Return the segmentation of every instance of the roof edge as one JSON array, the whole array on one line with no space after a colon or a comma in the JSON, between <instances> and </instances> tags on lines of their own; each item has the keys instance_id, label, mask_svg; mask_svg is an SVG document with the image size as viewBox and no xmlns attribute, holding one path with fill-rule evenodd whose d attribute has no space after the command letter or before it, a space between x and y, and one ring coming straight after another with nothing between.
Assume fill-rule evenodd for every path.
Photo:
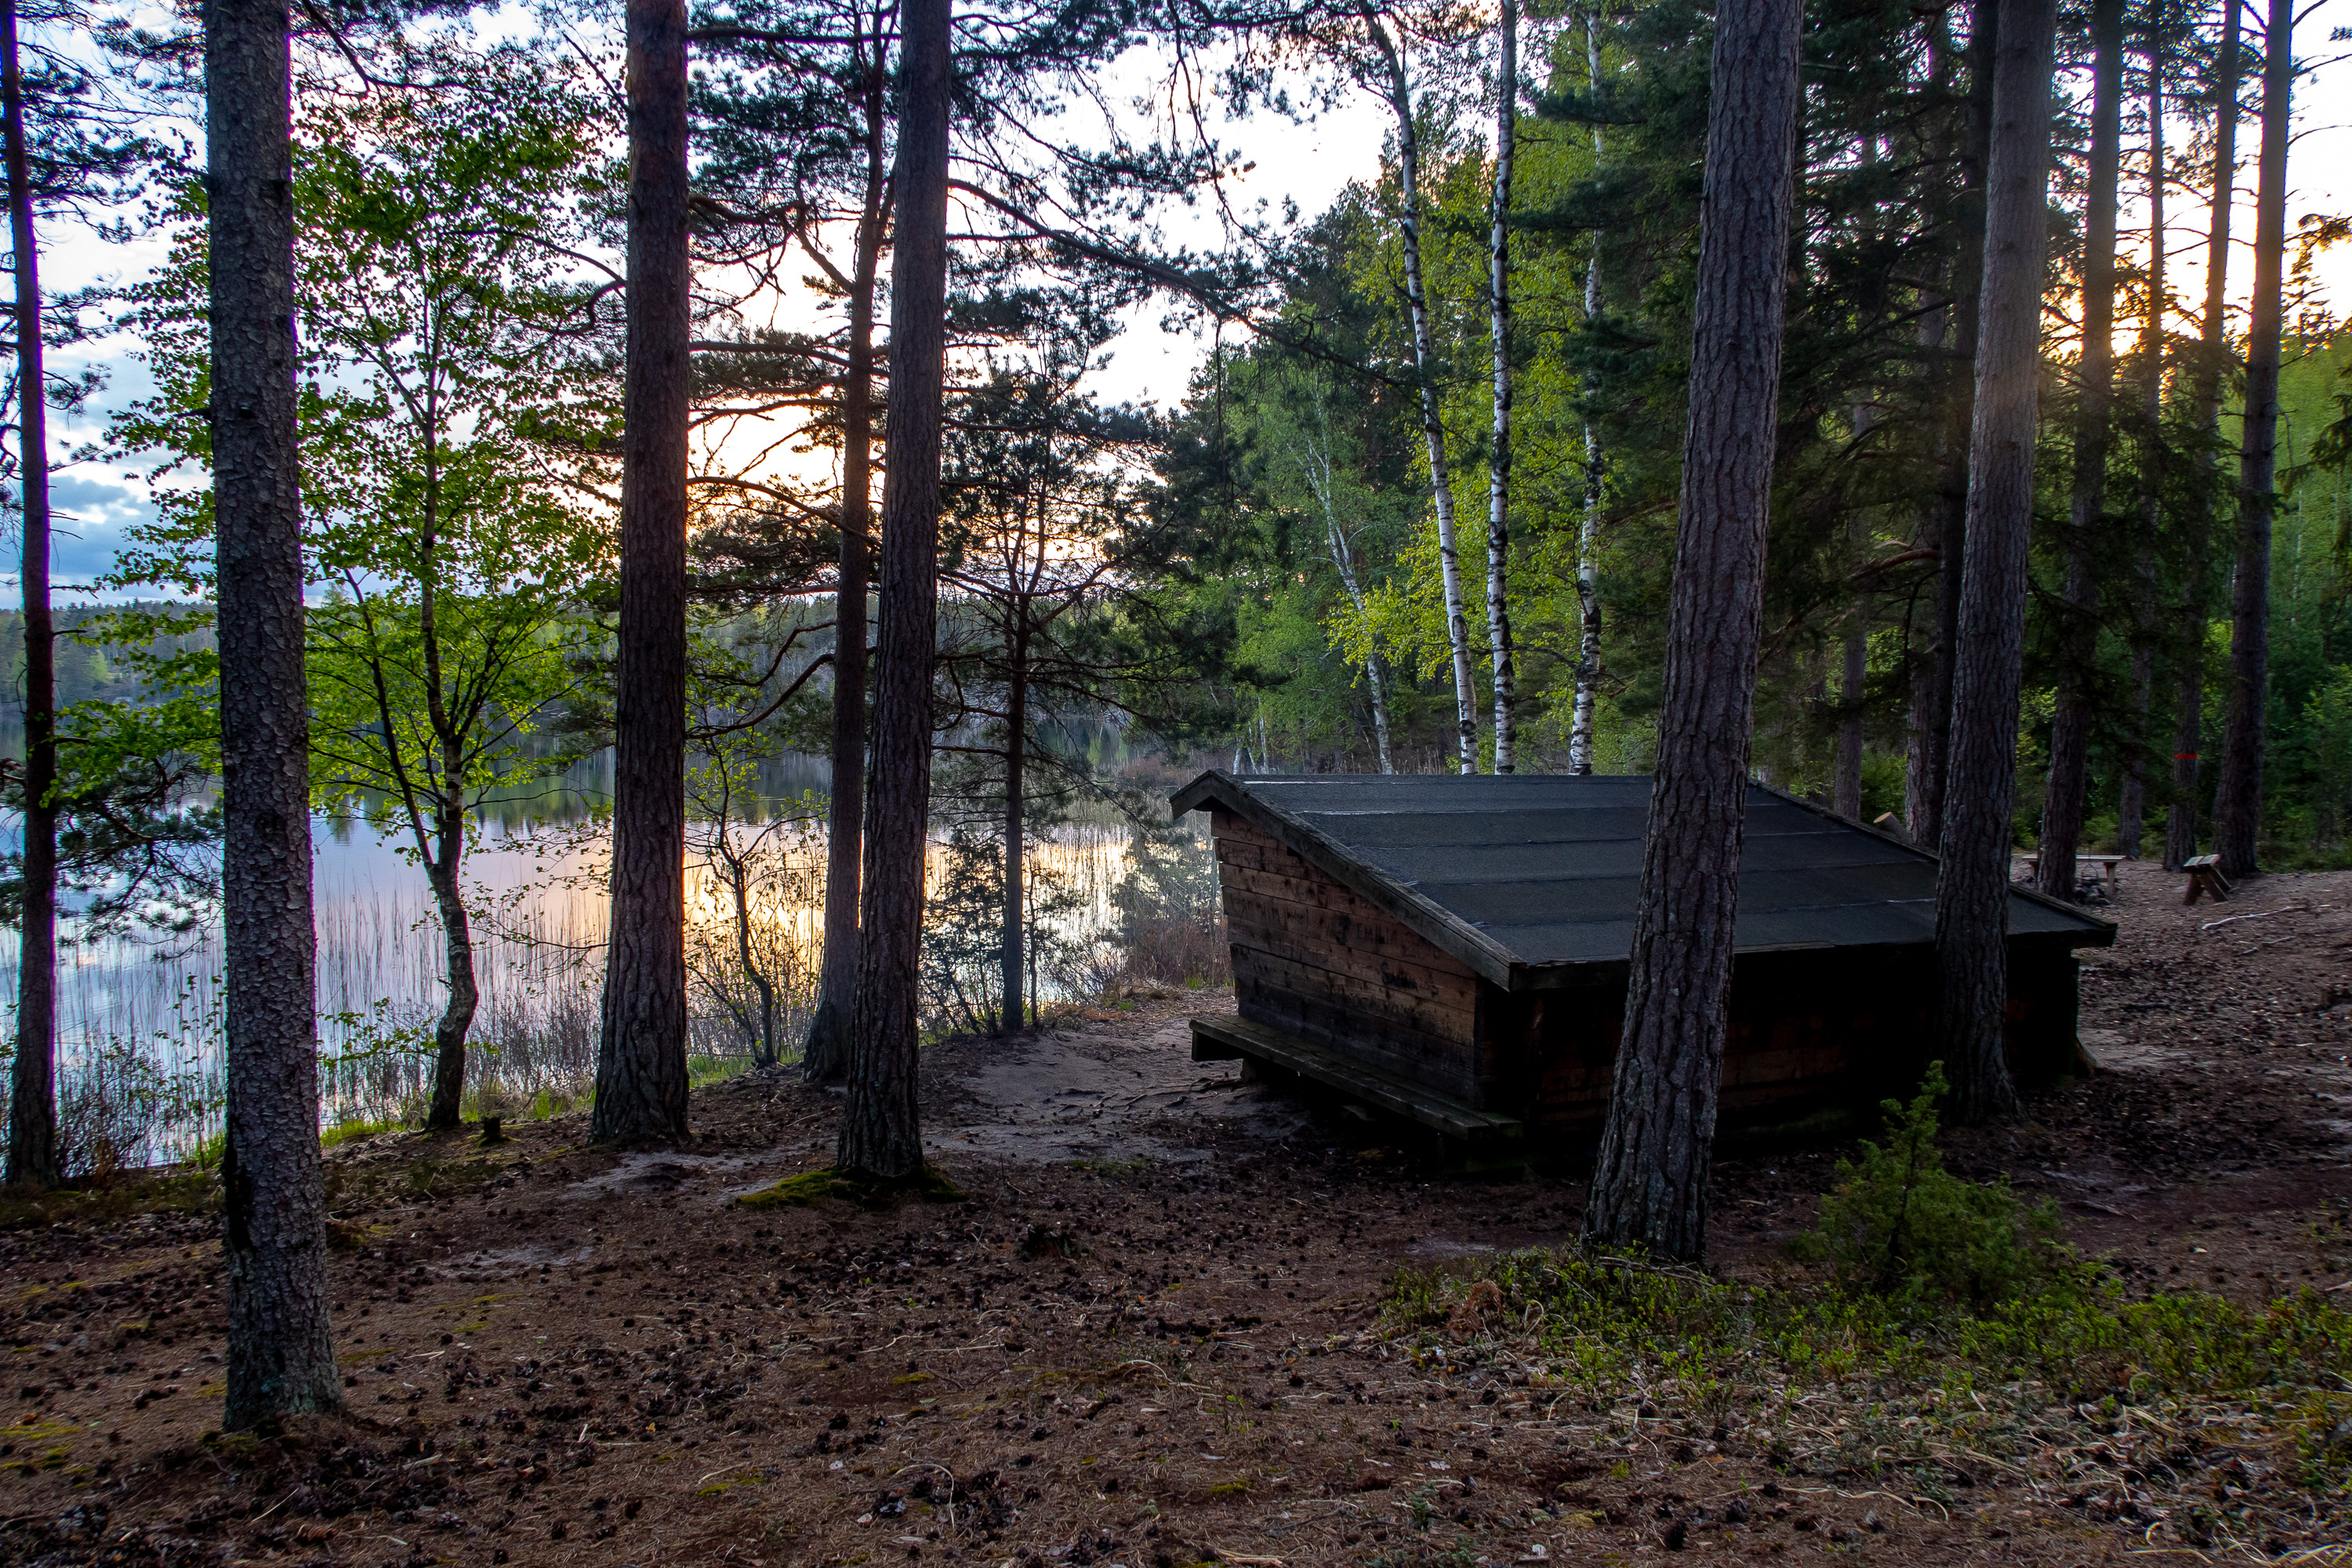
<instances>
[{"instance_id":1,"label":"roof edge","mask_svg":"<svg viewBox=\"0 0 2352 1568\"><path fill-rule=\"evenodd\" d=\"M1261 827L1324 874L1392 915L1417 934L1508 992L1524 988L1526 964L1481 931L1423 894L1346 854L1339 845L1298 817L1251 792L1243 779L1213 768L1171 796L1171 815L1179 816L1211 805L1223 805Z\"/></svg>"},{"instance_id":2,"label":"roof edge","mask_svg":"<svg viewBox=\"0 0 2352 1568\"><path fill-rule=\"evenodd\" d=\"M2068 946L2113 946L2120 926L2079 906L2050 896L2029 885L2010 881L2009 891L2012 895L2081 921L2084 928ZM1828 819L1843 826L1864 832L1940 868L1940 857L1902 837L1768 784L1757 782L1752 785L1813 815ZM2005 933L2005 938L2022 939L2037 936L2046 940L2061 933Z\"/></svg>"}]
</instances>

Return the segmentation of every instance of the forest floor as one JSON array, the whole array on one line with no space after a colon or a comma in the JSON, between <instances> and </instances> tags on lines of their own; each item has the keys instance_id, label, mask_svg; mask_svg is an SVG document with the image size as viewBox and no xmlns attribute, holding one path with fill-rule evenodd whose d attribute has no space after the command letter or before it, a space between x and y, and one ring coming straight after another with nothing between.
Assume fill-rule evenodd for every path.
<instances>
[{"instance_id":1,"label":"forest floor","mask_svg":"<svg viewBox=\"0 0 2352 1568\"><path fill-rule=\"evenodd\" d=\"M1582 1189L1573 1174L1449 1180L1397 1148L1397 1131L1188 1059L1186 1016L1232 1005L1216 991L1136 996L1013 1041L952 1040L926 1053L927 1138L961 1201L751 1206L737 1201L828 1160L840 1099L776 1073L697 1090L690 1148L620 1153L584 1146L582 1117L520 1125L509 1143L387 1133L330 1151L336 1340L351 1414L260 1438L220 1436L224 1284L216 1221L186 1179L12 1207L0 1237L0 1321L19 1390L0 1442L0 1563L839 1564L944 1561L995 1568L1617 1562L1687 1551L1727 1562L2095 1563L2152 1552L2203 1560L2344 1562L2352 1511L2324 1463L2352 1440L2352 1383L2277 1399L2218 1385L2128 1401L2065 1395L1956 1351L1843 1360L1823 1319L1758 1342L1563 1352L1538 1312L1476 1282L1512 1254L1572 1237ZM2125 868L2115 948L2085 954L2085 1037L2106 1069L2035 1095L2017 1125L1946 1140L1954 1167L2058 1200L2070 1239L2145 1295L2159 1286L2249 1313L2303 1290L2303 1326L2323 1335L2352 1273L2352 874L2266 877L2225 906L2180 907L2179 878ZM1712 1202L1719 1284L1660 1273L1662 1289L1795 1289L1782 1255L1852 1144L1724 1160Z\"/></svg>"}]
</instances>

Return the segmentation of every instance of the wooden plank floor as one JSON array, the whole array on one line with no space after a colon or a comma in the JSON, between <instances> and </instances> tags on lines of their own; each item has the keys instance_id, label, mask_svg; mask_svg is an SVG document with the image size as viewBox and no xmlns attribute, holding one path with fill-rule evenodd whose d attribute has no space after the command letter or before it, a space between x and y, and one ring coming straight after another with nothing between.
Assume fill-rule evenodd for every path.
<instances>
[{"instance_id":1,"label":"wooden plank floor","mask_svg":"<svg viewBox=\"0 0 2352 1568\"><path fill-rule=\"evenodd\" d=\"M1473 1143L1517 1137L1523 1130L1520 1121L1477 1109L1441 1092L1350 1058L1338 1051L1267 1026L1228 1016L1192 1019L1194 1060L1218 1060L1246 1057L1311 1078L1363 1102L1426 1125L1452 1138Z\"/></svg>"}]
</instances>

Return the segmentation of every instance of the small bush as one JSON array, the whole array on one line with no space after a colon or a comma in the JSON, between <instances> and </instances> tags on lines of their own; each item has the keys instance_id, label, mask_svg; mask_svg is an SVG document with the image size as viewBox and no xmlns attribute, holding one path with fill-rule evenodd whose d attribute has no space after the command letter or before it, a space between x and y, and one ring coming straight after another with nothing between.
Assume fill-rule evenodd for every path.
<instances>
[{"instance_id":1,"label":"small bush","mask_svg":"<svg viewBox=\"0 0 2352 1568\"><path fill-rule=\"evenodd\" d=\"M1827 1263L1838 1285L1925 1310L1958 1303L1980 1310L2048 1289L2073 1272L2074 1256L2059 1242L2060 1222L2054 1205L2021 1202L2005 1183L1969 1183L1946 1170L1935 1142L1938 1128L1935 1102L1949 1089L1939 1062L1931 1064L1918 1094L1907 1105L1887 1100L1885 1142L1864 1142L1861 1159L1838 1163L1835 1189L1822 1199L1817 1227L1790 1247L1800 1258Z\"/></svg>"}]
</instances>

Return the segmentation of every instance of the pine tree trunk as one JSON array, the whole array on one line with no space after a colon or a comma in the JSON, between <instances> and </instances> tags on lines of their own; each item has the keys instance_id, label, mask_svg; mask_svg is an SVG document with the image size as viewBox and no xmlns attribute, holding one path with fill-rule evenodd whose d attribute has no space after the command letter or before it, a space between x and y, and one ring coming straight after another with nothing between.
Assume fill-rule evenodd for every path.
<instances>
[{"instance_id":1,"label":"pine tree trunk","mask_svg":"<svg viewBox=\"0 0 2352 1568\"><path fill-rule=\"evenodd\" d=\"M2158 592L2157 554L2162 524L2163 477L2167 458L2161 430L2164 354L2166 204L2163 74L2168 61L2163 38L2163 6L2159 1L2149 25L2147 60L2148 184L2150 253L2143 321L2140 397L2144 429L2140 464L2143 498L2136 566L2135 630L2130 653L2133 721L2118 796L2118 852L2137 859L2142 849L2147 793L2147 732L2152 700Z\"/></svg>"},{"instance_id":2,"label":"pine tree trunk","mask_svg":"<svg viewBox=\"0 0 2352 1568\"><path fill-rule=\"evenodd\" d=\"M1843 642L1840 715L1833 777L1832 805L1839 814L1856 820L1862 816L1863 765L1864 752L1864 702L1866 688L1868 643L1866 629L1858 624L1850 629Z\"/></svg>"},{"instance_id":3,"label":"pine tree trunk","mask_svg":"<svg viewBox=\"0 0 2352 1568\"><path fill-rule=\"evenodd\" d=\"M2240 7L2224 6L2223 32L2217 64L2213 168L2209 195L2209 225L2200 347L2193 392L2200 440L2196 459L2197 482L2187 524L2188 543L2179 650L2170 803L2168 808L2166 867L2177 871L2197 854L2198 796L2204 696L2204 673L2213 511L2211 499L2219 416L2226 366L2229 362L2226 295L2235 174L2242 48Z\"/></svg>"},{"instance_id":4,"label":"pine tree trunk","mask_svg":"<svg viewBox=\"0 0 2352 1568\"><path fill-rule=\"evenodd\" d=\"M2268 22L2242 436L2229 691L2221 768L2216 794L2215 849L2225 875L2244 877L2257 870L2266 726L2270 569L2282 348L2282 305L2286 166L2290 140L2292 0L2272 0Z\"/></svg>"},{"instance_id":5,"label":"pine tree trunk","mask_svg":"<svg viewBox=\"0 0 2352 1568\"><path fill-rule=\"evenodd\" d=\"M2097 629L2096 548L2105 520L2106 476L2112 422L2116 216L2120 153L2123 0L2094 0L2095 82L2084 225L2079 391L2059 640L2059 658L2047 787L2035 879L2042 892L2071 901L2076 894L2075 870L2085 804L2090 707Z\"/></svg>"},{"instance_id":6,"label":"pine tree trunk","mask_svg":"<svg viewBox=\"0 0 2352 1568\"><path fill-rule=\"evenodd\" d=\"M837 1163L845 1170L889 1179L912 1175L923 1163L917 1095L918 994L931 764L933 665L937 640L937 556L944 365L950 0L908 0L901 9L903 99L898 118L887 402L877 711L869 772L858 978L845 1111L837 1145Z\"/></svg>"},{"instance_id":7,"label":"pine tree trunk","mask_svg":"<svg viewBox=\"0 0 2352 1568\"><path fill-rule=\"evenodd\" d=\"M1578 641L1567 770L1573 775L1590 775L1601 650L1601 609L1598 582L1598 558L1606 469L1603 451L1595 425L1588 418L1582 422L1582 475L1584 490L1577 552ZM1588 325L1597 318L1601 308L1601 234L1593 231L1584 280L1583 316ZM1599 92L1601 66L1596 5L1588 5L1583 12L1589 89ZM1598 122L1591 128L1595 168L1601 165L1605 152L1604 131Z\"/></svg>"},{"instance_id":8,"label":"pine tree trunk","mask_svg":"<svg viewBox=\"0 0 2352 1568\"><path fill-rule=\"evenodd\" d=\"M319 1131L303 606L304 576L296 404L289 16L284 0L209 0L205 14L212 416L221 738L227 1108L223 1228L229 1281L225 1430L246 1430L278 1415L340 1408L326 1278L325 1197Z\"/></svg>"},{"instance_id":9,"label":"pine tree trunk","mask_svg":"<svg viewBox=\"0 0 2352 1568\"><path fill-rule=\"evenodd\" d=\"M1955 692L1937 902L1937 942L1941 978L1939 1043L1958 1119L1971 1123L2006 1113L2016 1102L2003 1044L2007 976L2006 917L2040 374L2040 321L2044 267L2055 0L2000 0L1974 414L1970 441L1962 597L1954 649Z\"/></svg>"},{"instance_id":10,"label":"pine tree trunk","mask_svg":"<svg viewBox=\"0 0 2352 1568\"><path fill-rule=\"evenodd\" d=\"M1025 874L1025 734L1028 695L1026 606L1016 596L1013 613L1019 618L1010 642L1005 761L1006 773L1003 817L1003 896L1002 930L1003 999L999 1032L1011 1033L1024 1027L1023 998Z\"/></svg>"},{"instance_id":11,"label":"pine tree trunk","mask_svg":"<svg viewBox=\"0 0 2352 1568\"><path fill-rule=\"evenodd\" d=\"M1433 335L1423 280L1422 241L1423 228L1418 132L1402 54L1378 23L1367 15L1364 25L1384 64L1386 97L1397 122L1401 215L1400 239L1419 392L1419 403L1438 535L1442 585L1456 701L1458 770L1465 774L1477 772L1476 700L1456 542L1455 505L1447 460Z\"/></svg>"},{"instance_id":12,"label":"pine tree trunk","mask_svg":"<svg viewBox=\"0 0 2352 1568\"><path fill-rule=\"evenodd\" d=\"M1507 597L1511 453L1512 377L1509 353L1511 314L1508 235L1516 137L1518 18L1516 0L1500 0L1496 163L1493 179L1489 253L1492 356L1492 424L1490 461L1487 605L1494 685L1495 773L1515 772L1516 702L1514 656Z\"/></svg>"},{"instance_id":13,"label":"pine tree trunk","mask_svg":"<svg viewBox=\"0 0 2352 1568\"><path fill-rule=\"evenodd\" d=\"M627 0L628 236L620 595L609 929L593 1139L678 1139L688 1135L687 1013L684 944L684 793L687 476L690 384L691 268L688 220L688 81L684 0Z\"/></svg>"},{"instance_id":14,"label":"pine tree trunk","mask_svg":"<svg viewBox=\"0 0 2352 1568\"><path fill-rule=\"evenodd\" d=\"M460 874L465 829L462 810L441 810L436 830L438 854L428 867L430 883L445 939L445 973L450 996L436 1026L436 1063L434 1086L426 1122L426 1131L456 1131L461 1124L467 1037L478 1004L469 915L464 901Z\"/></svg>"},{"instance_id":15,"label":"pine tree trunk","mask_svg":"<svg viewBox=\"0 0 2352 1568\"><path fill-rule=\"evenodd\" d=\"M1982 335L1983 260L1993 116L1993 86L2001 13L1997 0L1974 0L1966 57L1969 78L1960 158L1961 198L1950 261L1954 278L1949 315L1951 392L1937 442L1943 458L1927 531L1937 551L1934 639L1923 681L1915 680L1912 756L1906 788L1906 824L1914 845L1933 848L1942 842L1949 771L1958 628L1968 541L1970 439L1975 418L1976 364Z\"/></svg>"},{"instance_id":16,"label":"pine tree trunk","mask_svg":"<svg viewBox=\"0 0 2352 1568\"><path fill-rule=\"evenodd\" d=\"M867 600L871 521L873 333L877 276L885 236L887 180L883 143L887 75L877 37L866 87L867 173L849 302L849 329L842 405L844 440L835 645L826 891L820 994L804 1047L803 1072L812 1082L837 1082L845 1071L856 985L866 739Z\"/></svg>"},{"instance_id":17,"label":"pine tree trunk","mask_svg":"<svg viewBox=\"0 0 2352 1568\"><path fill-rule=\"evenodd\" d=\"M1800 0L1727 0L1718 9L1712 59L1705 189L1685 444L1659 746L1621 1049L1583 1225L1589 1241L1642 1245L1655 1256L1696 1261L1704 1253L1709 1175L1730 987L1779 397L1799 90Z\"/></svg>"},{"instance_id":18,"label":"pine tree trunk","mask_svg":"<svg viewBox=\"0 0 2352 1568\"><path fill-rule=\"evenodd\" d=\"M54 633L49 584L50 521L41 301L31 179L26 149L16 0L0 0L0 116L5 116L5 152L14 269L21 473L21 596L25 637L22 703L26 737L23 784L22 906L16 1048L11 1069L9 1132L5 1177L8 1184L54 1189L64 1178L58 1140L56 1089L56 955L58 816L52 797L56 779Z\"/></svg>"}]
</instances>

